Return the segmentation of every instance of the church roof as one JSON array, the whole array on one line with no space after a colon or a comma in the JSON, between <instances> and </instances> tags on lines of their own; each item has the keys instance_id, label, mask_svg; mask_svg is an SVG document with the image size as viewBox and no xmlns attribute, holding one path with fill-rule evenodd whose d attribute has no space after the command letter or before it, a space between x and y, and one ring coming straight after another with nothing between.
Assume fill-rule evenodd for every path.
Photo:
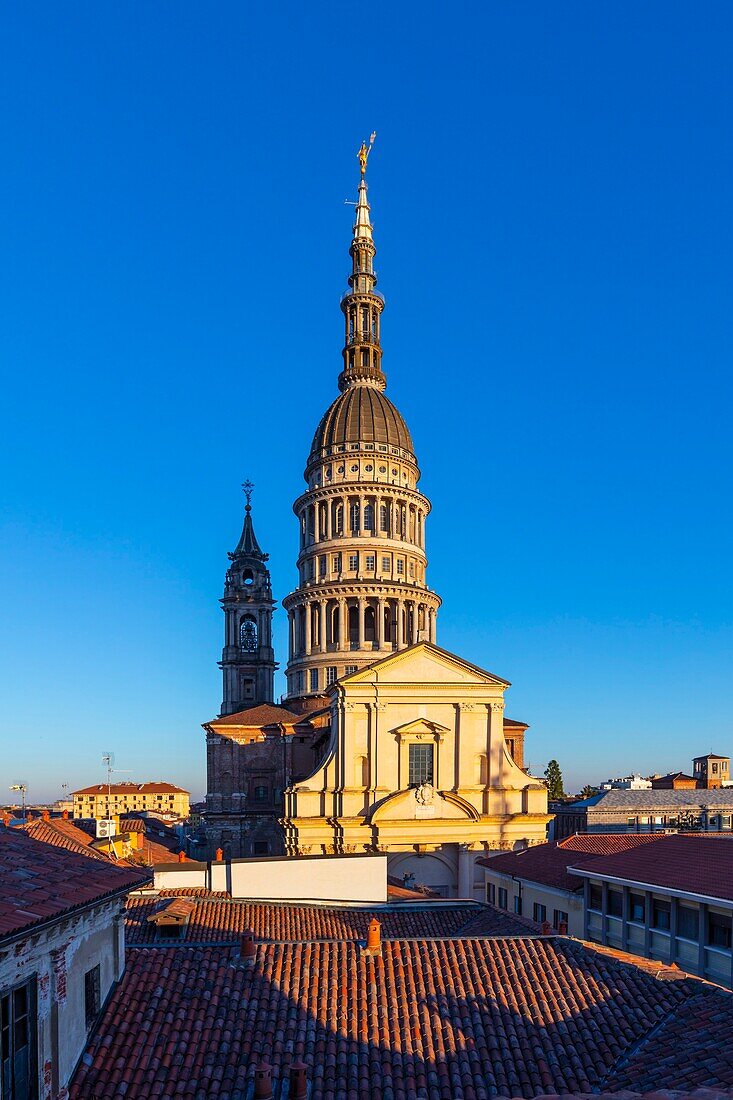
<instances>
[{"instance_id":1,"label":"church roof","mask_svg":"<svg viewBox=\"0 0 733 1100\"><path fill-rule=\"evenodd\" d=\"M307 716L299 715L282 707L271 704L262 704L231 714L216 718L205 724L212 726L233 726L249 728L258 728L278 724L293 725L307 720Z\"/></svg>"},{"instance_id":2,"label":"church roof","mask_svg":"<svg viewBox=\"0 0 733 1100\"><path fill-rule=\"evenodd\" d=\"M339 683L354 681L375 669L380 668L392 662L401 662L412 653L417 653L421 648L427 651L470 670L478 675L483 679L488 679L509 688L511 683L498 676L467 661L458 655L446 650L432 642L420 641L410 646L387 655L371 663L342 678ZM330 691L334 691L333 686Z\"/></svg>"},{"instance_id":3,"label":"church roof","mask_svg":"<svg viewBox=\"0 0 733 1100\"><path fill-rule=\"evenodd\" d=\"M414 455L414 445L405 421L391 401L378 389L369 385L354 385L338 396L323 416L316 431L311 448L311 455L316 456L321 450L354 443L376 443L399 448Z\"/></svg>"}]
</instances>

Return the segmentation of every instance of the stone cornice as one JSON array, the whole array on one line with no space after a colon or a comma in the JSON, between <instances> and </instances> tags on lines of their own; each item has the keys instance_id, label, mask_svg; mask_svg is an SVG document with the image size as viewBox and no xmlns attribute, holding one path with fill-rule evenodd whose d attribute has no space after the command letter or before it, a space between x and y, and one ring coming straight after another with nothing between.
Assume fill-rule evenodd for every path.
<instances>
[{"instance_id":1,"label":"stone cornice","mask_svg":"<svg viewBox=\"0 0 733 1100\"><path fill-rule=\"evenodd\" d=\"M315 585L311 588L299 588L287 595L282 602L285 610L326 599L355 599L361 597L366 599L393 598L401 599L407 602L423 603L437 610L442 604L441 598L431 590L406 584L398 585L393 582L370 579L363 579Z\"/></svg>"},{"instance_id":2,"label":"stone cornice","mask_svg":"<svg viewBox=\"0 0 733 1100\"><path fill-rule=\"evenodd\" d=\"M408 503L413 503L421 506L427 516L431 510L430 500L416 490L375 480L371 481L355 480L319 486L305 491L293 502L293 511L299 516L299 508L306 503L319 503L328 499L360 495L371 496L383 495L395 499L403 499Z\"/></svg>"}]
</instances>

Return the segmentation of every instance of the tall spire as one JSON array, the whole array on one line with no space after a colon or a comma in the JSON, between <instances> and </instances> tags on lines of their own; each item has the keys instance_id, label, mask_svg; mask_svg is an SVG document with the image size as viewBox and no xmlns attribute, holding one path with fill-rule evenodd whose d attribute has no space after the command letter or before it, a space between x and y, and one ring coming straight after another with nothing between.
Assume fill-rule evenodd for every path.
<instances>
[{"instance_id":1,"label":"tall spire","mask_svg":"<svg viewBox=\"0 0 733 1100\"><path fill-rule=\"evenodd\" d=\"M229 555L231 561L246 555L266 561L268 556L263 553L257 541L254 531L251 515L251 500L254 484L247 479L242 485L246 500L244 525L239 542L234 552Z\"/></svg>"},{"instance_id":2,"label":"tall spire","mask_svg":"<svg viewBox=\"0 0 733 1100\"><path fill-rule=\"evenodd\" d=\"M343 391L355 384L372 385L384 391L386 383L381 367L380 329L384 298L375 288L377 279L373 266L375 251L367 192L366 171L368 158L377 133L373 133L368 144L363 142L357 155L360 165L360 177L352 242L349 250L352 261L352 271L348 278L349 290L342 296L341 307L345 320L345 345L343 351L344 367L338 379L339 389Z\"/></svg>"}]
</instances>

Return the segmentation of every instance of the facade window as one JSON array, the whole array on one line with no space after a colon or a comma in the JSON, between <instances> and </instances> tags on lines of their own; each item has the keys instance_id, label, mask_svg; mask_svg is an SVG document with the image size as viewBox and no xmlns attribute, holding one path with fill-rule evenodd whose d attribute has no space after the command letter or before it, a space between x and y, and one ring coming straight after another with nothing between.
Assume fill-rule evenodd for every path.
<instances>
[{"instance_id":1,"label":"facade window","mask_svg":"<svg viewBox=\"0 0 733 1100\"><path fill-rule=\"evenodd\" d=\"M256 652L258 647L258 638L257 623L253 617L247 616L241 621L240 628L240 646L243 651L248 652Z\"/></svg>"},{"instance_id":2,"label":"facade window","mask_svg":"<svg viewBox=\"0 0 733 1100\"><path fill-rule=\"evenodd\" d=\"M367 554L365 562L365 567L367 571L373 571L375 568L375 555Z\"/></svg>"},{"instance_id":3,"label":"facade window","mask_svg":"<svg viewBox=\"0 0 733 1100\"><path fill-rule=\"evenodd\" d=\"M267 800L268 793L268 789L266 785L258 785L254 787L253 794L255 801L262 802Z\"/></svg>"},{"instance_id":4,"label":"facade window","mask_svg":"<svg viewBox=\"0 0 733 1100\"><path fill-rule=\"evenodd\" d=\"M621 891L617 890L609 890L607 898L607 911L610 916L621 918L623 915L623 895Z\"/></svg>"},{"instance_id":5,"label":"facade window","mask_svg":"<svg viewBox=\"0 0 733 1100\"><path fill-rule=\"evenodd\" d=\"M631 893L629 899L629 921L636 923L644 923L646 916L645 896L639 894Z\"/></svg>"},{"instance_id":6,"label":"facade window","mask_svg":"<svg viewBox=\"0 0 733 1100\"><path fill-rule=\"evenodd\" d=\"M37 1096L37 1083L38 1077L36 1043L37 1025L35 999L35 981L30 981L0 996L0 1085L3 1097L31 1098Z\"/></svg>"},{"instance_id":7,"label":"facade window","mask_svg":"<svg viewBox=\"0 0 733 1100\"><path fill-rule=\"evenodd\" d=\"M600 885L591 884L589 890L589 908L600 912L602 908L602 889Z\"/></svg>"},{"instance_id":8,"label":"facade window","mask_svg":"<svg viewBox=\"0 0 733 1100\"><path fill-rule=\"evenodd\" d=\"M569 922L568 912L555 909L553 911L553 927L558 930L561 924L565 924L566 928Z\"/></svg>"},{"instance_id":9,"label":"facade window","mask_svg":"<svg viewBox=\"0 0 733 1100\"><path fill-rule=\"evenodd\" d=\"M388 529L388 510L386 505L381 505L379 509L380 524L380 530L386 532Z\"/></svg>"},{"instance_id":10,"label":"facade window","mask_svg":"<svg viewBox=\"0 0 733 1100\"><path fill-rule=\"evenodd\" d=\"M383 571L389 571L391 562L389 556L383 556L381 560L382 562L381 567Z\"/></svg>"},{"instance_id":11,"label":"facade window","mask_svg":"<svg viewBox=\"0 0 733 1100\"><path fill-rule=\"evenodd\" d=\"M319 574L322 578L326 575L327 567L327 560L325 555L319 556Z\"/></svg>"},{"instance_id":12,"label":"facade window","mask_svg":"<svg viewBox=\"0 0 733 1100\"><path fill-rule=\"evenodd\" d=\"M341 535L343 532L343 506L338 506L335 511L335 530L336 534Z\"/></svg>"},{"instance_id":13,"label":"facade window","mask_svg":"<svg viewBox=\"0 0 733 1100\"><path fill-rule=\"evenodd\" d=\"M253 855L269 855L269 843L266 841L253 841Z\"/></svg>"},{"instance_id":14,"label":"facade window","mask_svg":"<svg viewBox=\"0 0 733 1100\"><path fill-rule=\"evenodd\" d=\"M522 916L522 895L518 894L514 896L514 914Z\"/></svg>"},{"instance_id":15,"label":"facade window","mask_svg":"<svg viewBox=\"0 0 733 1100\"><path fill-rule=\"evenodd\" d=\"M533 906L533 918L536 923L543 923L546 919L546 906L543 904L535 902Z\"/></svg>"},{"instance_id":16,"label":"facade window","mask_svg":"<svg viewBox=\"0 0 733 1100\"><path fill-rule=\"evenodd\" d=\"M360 508L358 502L355 502L350 505L350 527L352 532L358 532L360 528Z\"/></svg>"},{"instance_id":17,"label":"facade window","mask_svg":"<svg viewBox=\"0 0 733 1100\"><path fill-rule=\"evenodd\" d=\"M720 814L720 826L721 830L730 830L732 823L732 814Z\"/></svg>"},{"instance_id":18,"label":"facade window","mask_svg":"<svg viewBox=\"0 0 733 1100\"><path fill-rule=\"evenodd\" d=\"M314 668L310 670L310 691L318 691L318 668Z\"/></svg>"},{"instance_id":19,"label":"facade window","mask_svg":"<svg viewBox=\"0 0 733 1100\"><path fill-rule=\"evenodd\" d=\"M396 564L396 572L399 576L404 574L404 560L398 558Z\"/></svg>"},{"instance_id":20,"label":"facade window","mask_svg":"<svg viewBox=\"0 0 733 1100\"><path fill-rule=\"evenodd\" d=\"M630 829L635 829L636 827L637 821L636 817L627 817L627 827Z\"/></svg>"},{"instance_id":21,"label":"facade window","mask_svg":"<svg viewBox=\"0 0 733 1100\"><path fill-rule=\"evenodd\" d=\"M349 570L354 572L358 570L358 554L350 554L349 557Z\"/></svg>"},{"instance_id":22,"label":"facade window","mask_svg":"<svg viewBox=\"0 0 733 1100\"><path fill-rule=\"evenodd\" d=\"M342 558L340 553L338 553L333 555L333 571L337 573L341 573L342 563Z\"/></svg>"},{"instance_id":23,"label":"facade window","mask_svg":"<svg viewBox=\"0 0 733 1100\"><path fill-rule=\"evenodd\" d=\"M374 527L374 509L372 504L367 503L364 508L364 528L369 531L373 531Z\"/></svg>"},{"instance_id":24,"label":"facade window","mask_svg":"<svg viewBox=\"0 0 733 1100\"><path fill-rule=\"evenodd\" d=\"M345 668L345 675L348 676L356 672L358 667L355 665L347 665Z\"/></svg>"},{"instance_id":25,"label":"facade window","mask_svg":"<svg viewBox=\"0 0 733 1100\"><path fill-rule=\"evenodd\" d=\"M707 932L706 941L707 945L730 950L732 941L731 924L731 913L723 914L709 911L707 915Z\"/></svg>"},{"instance_id":26,"label":"facade window","mask_svg":"<svg viewBox=\"0 0 733 1100\"><path fill-rule=\"evenodd\" d=\"M669 931L671 926L671 902L654 898L656 899L652 899L651 914L651 927L657 930L664 931Z\"/></svg>"},{"instance_id":27,"label":"facade window","mask_svg":"<svg viewBox=\"0 0 733 1100\"><path fill-rule=\"evenodd\" d=\"M314 560L309 558L307 565L307 579L313 581L315 573Z\"/></svg>"},{"instance_id":28,"label":"facade window","mask_svg":"<svg viewBox=\"0 0 733 1100\"><path fill-rule=\"evenodd\" d=\"M488 904L495 904L496 893L496 889L495 884L491 883L486 883L486 900Z\"/></svg>"},{"instance_id":29,"label":"facade window","mask_svg":"<svg viewBox=\"0 0 733 1100\"><path fill-rule=\"evenodd\" d=\"M304 680L305 674L302 670L297 673L296 682L296 690L298 693L302 693L304 689Z\"/></svg>"},{"instance_id":30,"label":"facade window","mask_svg":"<svg viewBox=\"0 0 733 1100\"><path fill-rule=\"evenodd\" d=\"M421 784L433 782L433 746L422 744L409 744L408 783L410 787L420 786Z\"/></svg>"},{"instance_id":31,"label":"facade window","mask_svg":"<svg viewBox=\"0 0 733 1100\"><path fill-rule=\"evenodd\" d=\"M498 887L498 906L504 909L508 908L507 907L507 890L502 887Z\"/></svg>"},{"instance_id":32,"label":"facade window","mask_svg":"<svg viewBox=\"0 0 733 1100\"><path fill-rule=\"evenodd\" d=\"M688 906L678 905L677 930L677 936L681 938L697 942L699 938L699 910Z\"/></svg>"},{"instance_id":33,"label":"facade window","mask_svg":"<svg viewBox=\"0 0 733 1100\"><path fill-rule=\"evenodd\" d=\"M334 666L329 666L326 670L326 685L328 686L336 682L337 678L337 668Z\"/></svg>"},{"instance_id":34,"label":"facade window","mask_svg":"<svg viewBox=\"0 0 733 1100\"><path fill-rule=\"evenodd\" d=\"M99 1013L101 1004L100 975L100 966L99 964L94 967L85 973L84 985L85 1007L85 1022L87 1030L92 1027Z\"/></svg>"}]
</instances>

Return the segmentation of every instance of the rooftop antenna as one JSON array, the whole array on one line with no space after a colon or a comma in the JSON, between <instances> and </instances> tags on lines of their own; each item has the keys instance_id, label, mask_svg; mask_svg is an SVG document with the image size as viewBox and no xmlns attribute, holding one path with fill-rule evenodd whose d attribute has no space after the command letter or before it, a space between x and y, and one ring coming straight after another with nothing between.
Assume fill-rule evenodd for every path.
<instances>
[{"instance_id":1,"label":"rooftop antenna","mask_svg":"<svg viewBox=\"0 0 733 1100\"><path fill-rule=\"evenodd\" d=\"M22 817L24 824L26 819L25 799L27 791L27 784L23 782L21 783L11 785L9 789L12 791L17 791L21 792L22 804Z\"/></svg>"}]
</instances>

